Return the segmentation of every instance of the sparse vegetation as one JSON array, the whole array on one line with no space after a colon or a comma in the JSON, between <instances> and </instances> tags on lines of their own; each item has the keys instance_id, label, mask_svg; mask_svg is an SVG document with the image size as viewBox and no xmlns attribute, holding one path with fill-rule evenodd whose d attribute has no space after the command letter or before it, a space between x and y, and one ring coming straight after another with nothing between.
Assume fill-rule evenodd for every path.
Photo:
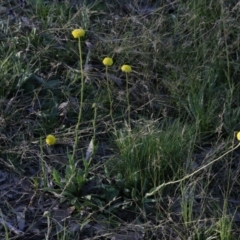
<instances>
[{"instance_id":1,"label":"sparse vegetation","mask_svg":"<svg viewBox=\"0 0 240 240\"><path fill-rule=\"evenodd\" d=\"M41 239L48 240L91 239L147 239L192 239L196 240L217 239L224 240L239 239L239 202L240 172L239 155L240 125L239 42L240 4L234 0L209 1L205 0L121 1L46 1L42 0L0 1L0 70L0 183L1 204L0 209L0 239Z\"/></svg>"}]
</instances>

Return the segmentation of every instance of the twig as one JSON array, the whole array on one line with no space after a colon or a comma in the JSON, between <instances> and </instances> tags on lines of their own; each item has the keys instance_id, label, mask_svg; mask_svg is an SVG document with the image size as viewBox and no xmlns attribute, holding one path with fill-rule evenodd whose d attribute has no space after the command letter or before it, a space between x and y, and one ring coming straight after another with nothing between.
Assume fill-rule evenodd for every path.
<instances>
[{"instance_id":1,"label":"twig","mask_svg":"<svg viewBox=\"0 0 240 240\"><path fill-rule=\"evenodd\" d=\"M201 167L197 170L193 172L192 173L187 175L181 179L174 181L172 181L165 183L162 184L157 187L151 192L145 194L145 198L149 197L153 195L162 188L166 186L176 184L174 183L179 183L193 176L204 169L221 159L221 158L225 156L229 153L236 149L240 146L240 142L237 146L224 153L224 154L217 158L205 165Z\"/></svg>"}]
</instances>

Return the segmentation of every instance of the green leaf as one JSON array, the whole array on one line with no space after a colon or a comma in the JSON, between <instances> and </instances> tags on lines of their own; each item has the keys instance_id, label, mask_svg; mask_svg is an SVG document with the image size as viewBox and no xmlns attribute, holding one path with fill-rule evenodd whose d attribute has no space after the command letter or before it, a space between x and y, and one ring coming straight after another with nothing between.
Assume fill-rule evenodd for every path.
<instances>
[{"instance_id":1,"label":"green leaf","mask_svg":"<svg viewBox=\"0 0 240 240\"><path fill-rule=\"evenodd\" d=\"M53 88L57 86L58 84L59 86L59 80L52 80L48 81L44 83L44 87L49 88Z\"/></svg>"}]
</instances>

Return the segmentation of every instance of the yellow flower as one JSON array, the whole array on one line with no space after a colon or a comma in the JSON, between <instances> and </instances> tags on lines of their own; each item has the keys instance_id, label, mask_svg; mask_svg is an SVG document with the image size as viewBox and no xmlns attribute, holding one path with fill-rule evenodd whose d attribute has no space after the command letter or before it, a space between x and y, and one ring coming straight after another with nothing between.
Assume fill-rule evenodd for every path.
<instances>
[{"instance_id":1,"label":"yellow flower","mask_svg":"<svg viewBox=\"0 0 240 240\"><path fill-rule=\"evenodd\" d=\"M85 36L85 29L84 31L81 27L80 29L74 29L72 32L73 37L75 38L79 38Z\"/></svg>"},{"instance_id":2,"label":"yellow flower","mask_svg":"<svg viewBox=\"0 0 240 240\"><path fill-rule=\"evenodd\" d=\"M107 57L102 60L104 61L102 61L105 66L111 66L113 63L113 59L109 57Z\"/></svg>"},{"instance_id":3,"label":"yellow flower","mask_svg":"<svg viewBox=\"0 0 240 240\"><path fill-rule=\"evenodd\" d=\"M238 140L239 141L240 141L240 131L236 133L238 134L236 136Z\"/></svg>"},{"instance_id":4,"label":"yellow flower","mask_svg":"<svg viewBox=\"0 0 240 240\"><path fill-rule=\"evenodd\" d=\"M123 65L121 68L121 70L126 73L132 72L131 71L132 69L130 65Z\"/></svg>"},{"instance_id":5,"label":"yellow flower","mask_svg":"<svg viewBox=\"0 0 240 240\"><path fill-rule=\"evenodd\" d=\"M56 139L55 136L54 136L50 134L50 136L49 134L46 138L46 143L49 145L54 145L56 143Z\"/></svg>"}]
</instances>

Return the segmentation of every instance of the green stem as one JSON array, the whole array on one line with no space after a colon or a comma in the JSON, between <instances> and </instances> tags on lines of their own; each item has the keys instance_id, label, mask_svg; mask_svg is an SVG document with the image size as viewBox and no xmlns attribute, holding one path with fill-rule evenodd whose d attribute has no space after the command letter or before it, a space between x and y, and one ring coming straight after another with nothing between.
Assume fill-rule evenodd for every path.
<instances>
[{"instance_id":1,"label":"green stem","mask_svg":"<svg viewBox=\"0 0 240 240\"><path fill-rule=\"evenodd\" d=\"M128 73L126 73L126 97L128 106L127 110L128 116L128 124L130 128L130 109L131 111L130 107L129 94L128 79Z\"/></svg>"},{"instance_id":2,"label":"green stem","mask_svg":"<svg viewBox=\"0 0 240 240\"><path fill-rule=\"evenodd\" d=\"M110 115L113 125L114 123L114 121L112 112L112 108L113 102L111 96L110 84L109 80L108 71L108 66L106 66L106 77L107 81L108 95L109 100L110 104Z\"/></svg>"},{"instance_id":3,"label":"green stem","mask_svg":"<svg viewBox=\"0 0 240 240\"><path fill-rule=\"evenodd\" d=\"M96 125L97 111L97 107L96 103L93 104L94 112L93 127L93 144L95 144L96 134Z\"/></svg>"},{"instance_id":4,"label":"green stem","mask_svg":"<svg viewBox=\"0 0 240 240\"><path fill-rule=\"evenodd\" d=\"M83 64L82 57L81 40L79 36L78 40L79 56L80 64L81 82L81 87L80 100L79 111L77 124L75 130L75 138L72 157L73 159L75 155L78 142L78 131L80 124L82 116L83 103L84 91L84 79Z\"/></svg>"}]
</instances>

